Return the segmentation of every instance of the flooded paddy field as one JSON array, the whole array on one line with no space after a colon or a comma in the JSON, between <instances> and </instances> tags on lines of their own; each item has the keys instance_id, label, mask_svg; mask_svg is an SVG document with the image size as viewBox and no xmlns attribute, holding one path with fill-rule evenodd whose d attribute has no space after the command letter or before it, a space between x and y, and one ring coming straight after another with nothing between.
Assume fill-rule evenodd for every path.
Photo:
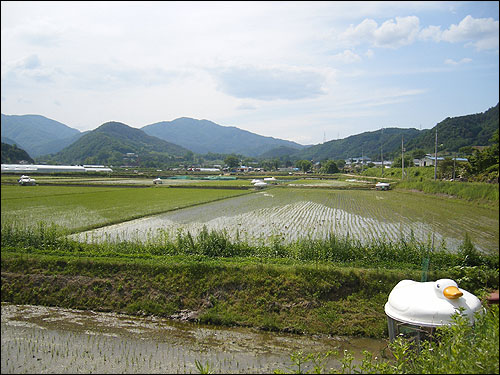
<instances>
[{"instance_id":1,"label":"flooded paddy field","mask_svg":"<svg viewBox=\"0 0 500 375\"><path fill-rule=\"evenodd\" d=\"M196 235L205 227L209 230L225 231L231 238L244 240L250 243L259 243L273 237L288 243L299 239L323 239L330 235L347 236L364 241L380 239L395 241L413 236L419 241L430 242L433 237L437 247L443 244L450 250L456 250L464 240L464 234L468 233L477 249L488 252L499 250L498 211L471 206L463 202L395 191L377 192L379 191L304 189L282 188L278 187L251 194L121 223L78 234L74 238L89 242L130 240L135 241L149 241L157 237L166 236L172 238L180 231Z\"/></svg>"},{"instance_id":2,"label":"flooded paddy field","mask_svg":"<svg viewBox=\"0 0 500 375\"><path fill-rule=\"evenodd\" d=\"M214 373L272 373L275 369L288 370L294 367L289 356L294 352L313 353L324 353L337 350L341 355L346 349L358 360L362 360L362 353L365 349L375 355L382 355L387 345L386 340L347 337L305 336L293 334L264 332L245 328L225 328L173 321L166 319L151 317L144 318L108 313L38 306L2 304L1 325L1 374L14 373L200 373L195 361L199 361L204 367L208 364ZM325 364L325 369L340 368L338 357L330 356Z\"/></svg>"}]
</instances>

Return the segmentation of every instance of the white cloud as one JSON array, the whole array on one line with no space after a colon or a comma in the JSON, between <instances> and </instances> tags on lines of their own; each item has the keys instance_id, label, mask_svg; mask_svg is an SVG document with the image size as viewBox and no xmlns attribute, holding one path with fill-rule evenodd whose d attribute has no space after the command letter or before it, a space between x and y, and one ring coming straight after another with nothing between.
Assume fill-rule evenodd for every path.
<instances>
[{"instance_id":1,"label":"white cloud","mask_svg":"<svg viewBox=\"0 0 500 375\"><path fill-rule=\"evenodd\" d=\"M279 99L292 100L316 97L325 94L324 86L326 78L323 74L315 70L302 68L284 67L267 68L248 66L232 66L234 67L213 69L212 72L218 84L218 89L223 92L231 96L239 98L252 98L266 101Z\"/></svg>"},{"instance_id":2,"label":"white cloud","mask_svg":"<svg viewBox=\"0 0 500 375\"><path fill-rule=\"evenodd\" d=\"M356 26L351 25L340 35L339 40L349 45L357 45L365 43L375 47L396 48L411 44L417 40L432 40L436 42L444 41L451 43L466 43L466 45L473 45L477 50L494 49L498 49L499 43L499 21L496 21L492 18L476 18L468 15L458 24L453 24L447 29L442 31L441 26L432 25L425 28L421 29L420 25L420 21L417 16L395 17L395 20L391 19L384 22L379 26L375 20L371 19L365 19Z\"/></svg>"},{"instance_id":3,"label":"white cloud","mask_svg":"<svg viewBox=\"0 0 500 375\"><path fill-rule=\"evenodd\" d=\"M340 40L347 43L354 45L365 43L378 47L395 48L410 44L416 40L420 28L418 16L409 16L407 17L396 17L395 22L393 19L389 19L379 26L375 20L371 19L366 19L356 26L350 25L345 32L340 35Z\"/></svg>"},{"instance_id":4,"label":"white cloud","mask_svg":"<svg viewBox=\"0 0 500 375\"><path fill-rule=\"evenodd\" d=\"M418 16L409 16L407 17L396 17L396 23L392 20L385 21L381 26L374 31L374 44L381 47L396 48L413 43L417 36L420 28Z\"/></svg>"},{"instance_id":5,"label":"white cloud","mask_svg":"<svg viewBox=\"0 0 500 375\"><path fill-rule=\"evenodd\" d=\"M458 61L454 61L453 59L446 59L444 62L445 64L450 65L459 65L471 62L473 60L469 58L464 58Z\"/></svg>"},{"instance_id":6,"label":"white cloud","mask_svg":"<svg viewBox=\"0 0 500 375\"><path fill-rule=\"evenodd\" d=\"M423 30L419 36L423 39L431 39L435 41L443 41L451 43L466 43L466 45L473 45L477 50L498 49L499 45L499 21L496 21L491 18L475 18L469 15L468 15L458 24L453 24L447 29L441 32L441 28L437 26L430 26Z\"/></svg>"},{"instance_id":7,"label":"white cloud","mask_svg":"<svg viewBox=\"0 0 500 375\"><path fill-rule=\"evenodd\" d=\"M347 64L353 63L361 61L361 57L357 54L351 50L344 50L344 51L333 56L332 57L333 60L341 62Z\"/></svg>"},{"instance_id":8,"label":"white cloud","mask_svg":"<svg viewBox=\"0 0 500 375\"><path fill-rule=\"evenodd\" d=\"M53 82L58 74L60 74L60 70L56 68L43 66L37 54L33 54L21 59L2 65L2 86L8 85L24 87L28 87L32 84L43 82Z\"/></svg>"},{"instance_id":9,"label":"white cloud","mask_svg":"<svg viewBox=\"0 0 500 375\"><path fill-rule=\"evenodd\" d=\"M360 24L356 26L350 25L347 30L340 35L340 40L344 41L351 44L355 45L363 43L368 43L372 44L374 39L373 35L378 26L375 20L369 19L364 19Z\"/></svg>"}]
</instances>

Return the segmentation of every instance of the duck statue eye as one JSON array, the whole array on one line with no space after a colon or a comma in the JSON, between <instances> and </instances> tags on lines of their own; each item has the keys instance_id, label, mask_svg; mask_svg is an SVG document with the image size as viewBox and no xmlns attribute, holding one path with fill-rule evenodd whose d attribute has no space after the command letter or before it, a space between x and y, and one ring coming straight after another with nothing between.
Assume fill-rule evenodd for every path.
<instances>
[{"instance_id":1,"label":"duck statue eye","mask_svg":"<svg viewBox=\"0 0 500 375\"><path fill-rule=\"evenodd\" d=\"M437 284L437 288L440 288L440 284Z\"/></svg>"}]
</instances>

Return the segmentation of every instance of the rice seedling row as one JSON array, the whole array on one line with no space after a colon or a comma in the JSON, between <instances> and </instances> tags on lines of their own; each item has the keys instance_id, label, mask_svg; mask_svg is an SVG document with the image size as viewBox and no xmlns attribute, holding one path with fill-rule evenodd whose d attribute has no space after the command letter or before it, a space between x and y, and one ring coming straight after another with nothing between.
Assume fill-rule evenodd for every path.
<instances>
[{"instance_id":1,"label":"rice seedling row","mask_svg":"<svg viewBox=\"0 0 500 375\"><path fill-rule=\"evenodd\" d=\"M476 207L455 201L393 191L388 192L310 189L275 188L252 194L241 195L242 191L207 189L124 189L116 188L46 187L35 192L15 186L2 186L2 223L15 220L23 225L35 224L41 221L54 224L73 232L91 228L102 227L91 231L83 232L76 236L79 240L93 242L107 240L155 241L155 237L175 238L176 234L189 232L195 235L205 228L211 231L224 231L232 238L240 238L252 243L261 243L277 236L287 242L292 242L302 238L323 239L333 234L337 236L347 236L365 241L383 238L392 241L413 235L418 240L427 242L433 237L436 244L453 250L462 242L465 232L469 234L475 245L485 251L498 251L498 210ZM198 205L211 200L215 202Z\"/></svg>"},{"instance_id":2,"label":"rice seedling row","mask_svg":"<svg viewBox=\"0 0 500 375\"><path fill-rule=\"evenodd\" d=\"M406 214L407 205L397 207L398 202L386 205L390 198L373 192L347 191L337 192L292 190L275 188L270 193L259 193L197 207L108 227L78 235L80 240L98 241L105 236L106 240L119 241L123 240L136 241L146 238L155 238L159 229L171 239L179 232L196 235L205 228L211 231L225 231L232 239L241 238L251 243L260 243L270 238L278 237L287 242L292 242L302 238L323 239L331 235L346 236L366 241L383 238L393 241L412 236L423 242L428 242L433 236L436 243L452 250L457 248L463 240L464 233L468 232L476 240L484 240L483 229L476 228L484 224L483 215L491 221L491 226L487 229L491 236L478 245L498 250L498 244L494 242L498 237L498 219L494 220L494 212L480 211L474 221L466 216L464 222L459 215L449 221L444 220L441 213L424 213L424 208L410 207L410 213ZM428 210L432 210L435 202L432 200L426 204ZM426 201L418 197L418 204ZM406 200L411 203L411 199L405 195Z\"/></svg>"},{"instance_id":3,"label":"rice seedling row","mask_svg":"<svg viewBox=\"0 0 500 375\"><path fill-rule=\"evenodd\" d=\"M270 373L275 369L289 365L290 354L295 350L322 351L341 349L353 350L356 356L361 357L360 343L365 349L378 351L385 345L385 340L365 339L337 340L325 337L311 338L297 335L259 332L243 329L228 329L172 322L159 318L141 318L111 313L101 313L37 306L19 306L2 304L2 345L1 368L4 373L200 373L196 363L209 364L210 369L218 373ZM327 364L338 366L338 362L332 359Z\"/></svg>"},{"instance_id":4,"label":"rice seedling row","mask_svg":"<svg viewBox=\"0 0 500 375\"><path fill-rule=\"evenodd\" d=\"M56 186L36 186L27 188L20 186L2 186L2 201L1 214L2 224L14 222L21 226L36 226L41 222L50 225L54 224L61 229L69 231L76 231L123 221L176 209L244 194L245 192L235 190L213 189L158 189L154 188L134 189L90 187Z\"/></svg>"}]
</instances>

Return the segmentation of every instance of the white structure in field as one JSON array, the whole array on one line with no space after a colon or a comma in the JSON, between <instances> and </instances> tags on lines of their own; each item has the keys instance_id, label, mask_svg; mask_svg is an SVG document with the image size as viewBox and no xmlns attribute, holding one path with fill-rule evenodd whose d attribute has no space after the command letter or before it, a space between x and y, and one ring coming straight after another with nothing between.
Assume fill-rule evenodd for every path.
<instances>
[{"instance_id":1,"label":"white structure in field","mask_svg":"<svg viewBox=\"0 0 500 375\"><path fill-rule=\"evenodd\" d=\"M432 334L434 328L454 323L452 317L455 313L462 311L473 325L475 318L475 314L483 311L481 301L474 295L465 290L459 288L456 282L450 279L441 279L433 282L419 282L411 280L402 280L392 290L385 305L385 310L388 320L389 337L393 341L399 334L410 333L420 340L422 334Z\"/></svg>"},{"instance_id":2,"label":"white structure in field","mask_svg":"<svg viewBox=\"0 0 500 375\"><path fill-rule=\"evenodd\" d=\"M104 166L98 165L70 166L58 165L54 165L12 164L1 164L1 173L45 173L68 172L112 172L112 169Z\"/></svg>"}]
</instances>

